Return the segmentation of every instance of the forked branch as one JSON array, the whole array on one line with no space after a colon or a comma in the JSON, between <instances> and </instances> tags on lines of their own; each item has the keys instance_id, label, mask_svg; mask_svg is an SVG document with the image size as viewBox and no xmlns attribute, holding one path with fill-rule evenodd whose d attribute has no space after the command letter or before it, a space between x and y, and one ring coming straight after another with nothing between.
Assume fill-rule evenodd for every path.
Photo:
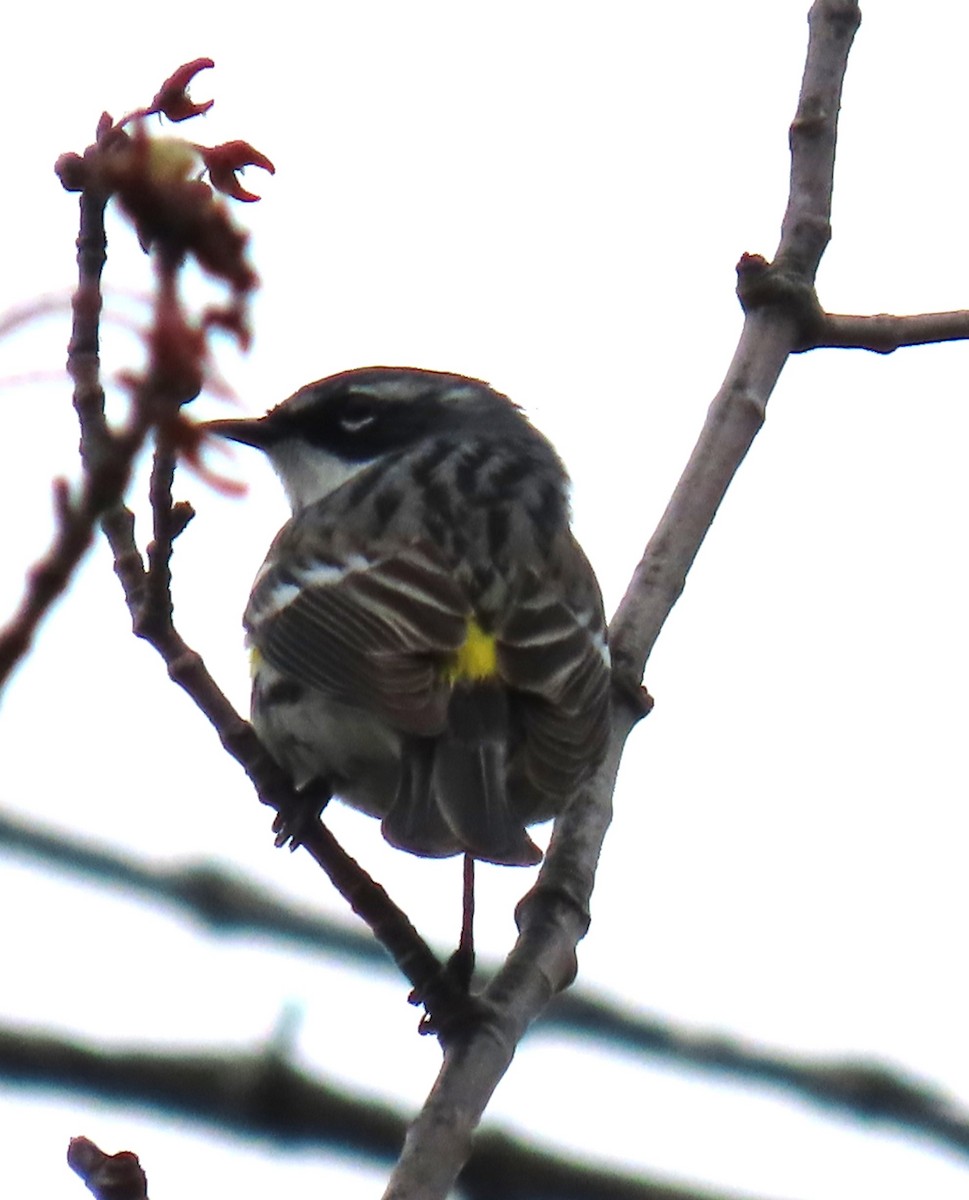
<instances>
[{"instance_id":1,"label":"forked branch","mask_svg":"<svg viewBox=\"0 0 969 1200\"><path fill-rule=\"evenodd\" d=\"M602 841L611 816L611 798L625 739L641 712L628 700L637 694L647 659L730 482L764 420L765 406L788 356L798 348L799 321L781 306L766 303L748 310L739 345L691 457L610 628L616 684L613 733L607 760L590 787L557 820L551 845L536 885L518 906L519 939L505 965L483 996L490 1006L489 1021L465 1040L447 1047L441 1073L412 1128L383 1200L443 1200L453 1185L470 1148L472 1133L490 1096L509 1063L518 1039L552 996L569 984L575 972L575 946L587 929L590 897ZM813 290L814 277L829 236L834 153L841 94L848 53L861 17L858 4L844 0L817 0L811 9L809 46L797 113L791 131L791 192L776 258L780 269Z\"/></svg>"}]
</instances>

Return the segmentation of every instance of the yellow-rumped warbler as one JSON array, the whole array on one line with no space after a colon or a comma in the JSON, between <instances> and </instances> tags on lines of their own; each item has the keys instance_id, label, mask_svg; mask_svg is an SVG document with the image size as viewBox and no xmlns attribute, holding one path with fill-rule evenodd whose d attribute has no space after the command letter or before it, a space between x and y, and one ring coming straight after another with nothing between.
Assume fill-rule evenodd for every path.
<instances>
[{"instance_id":1,"label":"yellow-rumped warbler","mask_svg":"<svg viewBox=\"0 0 969 1200\"><path fill-rule=\"evenodd\" d=\"M381 820L384 835L393 845L422 856L465 854L497 863L529 865L542 857L524 827L557 814L601 761L608 733L610 672L602 601L592 569L569 529L568 478L554 450L508 398L471 378L410 368L373 367L339 374L307 385L262 418L211 422L211 431L265 451L282 480L294 514L276 537L255 582L244 618L253 665L252 721L267 747L301 789L312 782Z\"/></svg>"}]
</instances>

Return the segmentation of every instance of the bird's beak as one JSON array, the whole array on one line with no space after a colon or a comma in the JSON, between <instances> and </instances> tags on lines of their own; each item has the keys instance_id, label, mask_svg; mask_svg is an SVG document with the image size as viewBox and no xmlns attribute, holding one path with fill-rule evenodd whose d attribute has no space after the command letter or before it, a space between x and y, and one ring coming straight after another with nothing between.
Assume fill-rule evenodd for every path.
<instances>
[{"instance_id":1,"label":"bird's beak","mask_svg":"<svg viewBox=\"0 0 969 1200\"><path fill-rule=\"evenodd\" d=\"M276 439L270 425L264 417L256 419L228 419L205 422L202 427L205 432L265 450Z\"/></svg>"}]
</instances>

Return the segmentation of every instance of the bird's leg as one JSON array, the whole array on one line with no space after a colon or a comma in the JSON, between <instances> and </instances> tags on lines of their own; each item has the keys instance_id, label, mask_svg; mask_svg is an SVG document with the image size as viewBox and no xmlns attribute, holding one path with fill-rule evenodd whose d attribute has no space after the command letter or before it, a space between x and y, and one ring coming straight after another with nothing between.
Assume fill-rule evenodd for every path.
<instances>
[{"instance_id":1,"label":"bird's leg","mask_svg":"<svg viewBox=\"0 0 969 1200\"><path fill-rule=\"evenodd\" d=\"M462 922L458 948L447 963L447 971L465 991L469 991L475 963L473 932L474 908L474 856L466 853L464 857L463 875Z\"/></svg>"},{"instance_id":2,"label":"bird's leg","mask_svg":"<svg viewBox=\"0 0 969 1200\"><path fill-rule=\"evenodd\" d=\"M278 811L273 822L273 831L275 835L275 845L280 848L288 845L293 852L299 847L308 828L320 819L322 812L333 796L333 790L325 779L317 777L300 789L297 804L288 809Z\"/></svg>"},{"instance_id":3,"label":"bird's leg","mask_svg":"<svg viewBox=\"0 0 969 1200\"><path fill-rule=\"evenodd\" d=\"M454 1038L466 1035L482 1017L485 1011L480 999L471 995L470 988L475 962L473 941L474 891L474 856L465 853L463 868L462 924L458 947L443 967L442 980L449 998L430 1003L428 998L415 989L408 998L412 1004L424 1004L426 1010L419 1027L420 1034L436 1034L445 1045Z\"/></svg>"}]
</instances>

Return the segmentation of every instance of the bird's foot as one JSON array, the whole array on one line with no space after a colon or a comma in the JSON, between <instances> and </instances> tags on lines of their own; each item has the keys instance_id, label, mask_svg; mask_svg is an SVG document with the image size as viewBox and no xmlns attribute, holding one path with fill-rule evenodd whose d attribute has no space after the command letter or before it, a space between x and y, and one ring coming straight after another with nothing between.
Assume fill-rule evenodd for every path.
<instances>
[{"instance_id":1,"label":"bird's foot","mask_svg":"<svg viewBox=\"0 0 969 1200\"><path fill-rule=\"evenodd\" d=\"M429 986L412 990L407 1001L414 1005L423 1005L425 1012L419 1024L418 1031L421 1035L436 1035L444 1045L468 1034L481 1023L489 1010L482 998L469 990L474 967L474 955L462 946L450 958Z\"/></svg>"},{"instance_id":2,"label":"bird's foot","mask_svg":"<svg viewBox=\"0 0 969 1200\"><path fill-rule=\"evenodd\" d=\"M275 837L275 844L278 849L288 845L291 851L295 851L304 841L308 831L318 822L323 811L333 795L332 788L323 780L313 780L300 790L296 803L277 812L272 826Z\"/></svg>"}]
</instances>

